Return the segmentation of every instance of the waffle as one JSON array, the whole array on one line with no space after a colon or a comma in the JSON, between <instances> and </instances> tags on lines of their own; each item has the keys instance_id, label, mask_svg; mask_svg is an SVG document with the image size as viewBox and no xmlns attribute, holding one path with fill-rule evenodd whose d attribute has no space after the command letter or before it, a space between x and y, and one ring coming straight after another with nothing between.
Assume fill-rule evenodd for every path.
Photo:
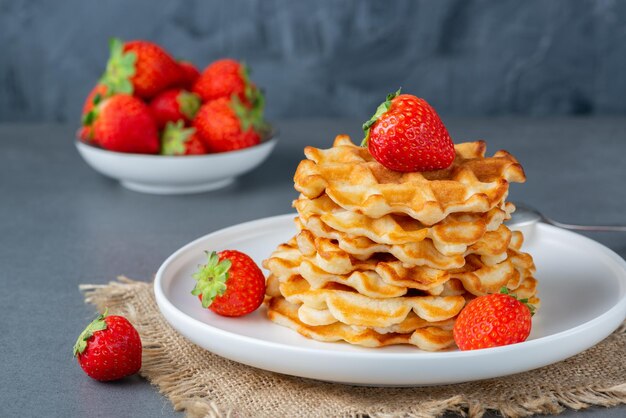
<instances>
[{"instance_id":1,"label":"waffle","mask_svg":"<svg viewBox=\"0 0 626 418\"><path fill-rule=\"evenodd\" d=\"M366 237L350 235L340 231L334 230L323 223L319 217L312 217L303 222L300 218L296 219L296 223L301 232L298 236L298 242L303 253L318 251L319 258L326 258L327 252L331 251L329 242L336 242L333 254L337 254L341 250L347 254L343 258L350 256L360 260L365 260L377 253L390 253L406 265L424 265L429 267L447 270L462 267L465 263L464 257L470 254L477 254L481 256L484 263L492 265L502 261L506 258L506 252L512 235L510 230L504 225L500 225L497 230L487 232L476 243L464 247L464 252L446 255L442 254L431 239L400 244L385 244L377 243Z\"/></svg>"},{"instance_id":2,"label":"waffle","mask_svg":"<svg viewBox=\"0 0 626 418\"><path fill-rule=\"evenodd\" d=\"M527 254L519 251L521 244L520 233L516 231L506 254L506 259L494 265L486 265L479 256L472 254L466 257L464 265L460 268L448 270L440 270L422 266L409 267L392 257L383 255L361 260L353 259L328 240L320 249L307 253L308 239L302 239L302 233L288 243L280 245L276 251L264 262L264 267L280 280L284 282L295 276L300 276L314 289L321 289L332 283L348 287L366 296L374 298L392 298L405 295L411 289L423 291L431 295L440 295L445 292L444 284L452 279L458 280L466 291L475 296L498 292L502 287L506 287L511 291L516 291L525 282L525 291L521 297L532 297L536 288L536 281L533 276L535 267L531 257ZM306 251L302 251L299 241L304 241Z\"/></svg>"},{"instance_id":3,"label":"waffle","mask_svg":"<svg viewBox=\"0 0 626 418\"><path fill-rule=\"evenodd\" d=\"M280 295L285 298L288 302L318 310L327 310L332 313L336 320L348 325L367 327L387 327L399 324L412 312L420 318L431 323L448 320L455 317L465 305L465 298L461 296L408 296L382 299L372 298L361 294L350 288L332 283L321 289L312 289L306 280L299 276L295 276L285 281L279 281L278 287Z\"/></svg>"},{"instance_id":4,"label":"waffle","mask_svg":"<svg viewBox=\"0 0 626 418\"><path fill-rule=\"evenodd\" d=\"M330 342L343 341L356 345L367 347L381 347L390 345L405 344L413 345L423 350L434 351L445 349L454 343L451 327L444 327L426 326L409 333L398 333L394 332L380 333L372 329L354 327L338 322L329 325L311 326L304 323L298 318L298 305L290 303L281 297L274 297L268 300L268 317L276 323L292 329L304 336L319 341Z\"/></svg>"},{"instance_id":5,"label":"waffle","mask_svg":"<svg viewBox=\"0 0 626 418\"><path fill-rule=\"evenodd\" d=\"M355 236L363 236L381 244L401 244L421 241L427 238L431 239L439 251L446 255L463 253L468 245L475 244L486 232L496 230L505 220L510 219L510 214L516 209L512 203L504 203L486 213L457 213L449 216L443 221L433 226L426 226L408 216L387 215L374 219L362 214L345 210L338 206L326 195L313 199L301 197L293 203L304 223L308 222L311 218L318 219L330 228Z\"/></svg>"},{"instance_id":6,"label":"waffle","mask_svg":"<svg viewBox=\"0 0 626 418\"><path fill-rule=\"evenodd\" d=\"M406 214L426 225L432 225L441 221L450 213L469 212L483 213L493 209L506 199L509 182L525 182L525 176L522 168L514 157L505 151L497 151L493 157L484 157L486 147L483 141L471 142L455 145L456 157L450 168L429 172L400 173L389 170L374 160L366 148L354 145L346 135L338 135L332 148L324 150L311 147L305 147L306 159L299 164L294 177L295 189L311 200L325 193L339 206L352 212L359 213L375 218L394 213Z\"/></svg>"}]
</instances>

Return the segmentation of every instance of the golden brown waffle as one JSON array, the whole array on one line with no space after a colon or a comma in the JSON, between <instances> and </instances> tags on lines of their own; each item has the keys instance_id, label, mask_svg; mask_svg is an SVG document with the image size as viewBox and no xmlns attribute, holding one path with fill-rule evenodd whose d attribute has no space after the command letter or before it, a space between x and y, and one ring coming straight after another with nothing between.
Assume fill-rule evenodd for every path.
<instances>
[{"instance_id":1,"label":"golden brown waffle","mask_svg":"<svg viewBox=\"0 0 626 418\"><path fill-rule=\"evenodd\" d=\"M505 220L510 219L510 214L516 209L512 203L503 203L485 213L457 213L449 216L441 222L432 226L426 226L410 217L403 215L388 215L375 219L359 213L348 211L338 206L326 195L313 199L301 198L293 202L294 206L298 211L301 222L306 224L318 219L330 228L354 236L365 237L382 244L401 244L418 242L428 238L432 241L439 251L444 255L461 254L465 252L468 245L475 244L487 231L495 231Z\"/></svg>"},{"instance_id":2,"label":"golden brown waffle","mask_svg":"<svg viewBox=\"0 0 626 418\"><path fill-rule=\"evenodd\" d=\"M433 351L445 349L454 343L452 332L449 327L441 328L434 326L427 326L408 333L399 333L393 332L379 333L372 329L354 327L338 322L329 325L311 326L304 323L298 318L298 305L291 303L280 297L273 297L268 302L268 317L274 322L292 329L304 336L315 340L328 342L345 341L351 344L367 347L380 347L399 344L410 344L424 350Z\"/></svg>"},{"instance_id":3,"label":"golden brown waffle","mask_svg":"<svg viewBox=\"0 0 626 418\"><path fill-rule=\"evenodd\" d=\"M497 151L493 157L485 157L485 143L481 141L464 143L455 145L456 157L450 168L431 172L400 173L389 170L374 160L366 148L354 145L347 136L341 135L336 138L332 148L324 150L311 147L305 147L306 159L299 164L294 177L295 188L309 199L315 199L325 193L342 208L374 218L394 213L406 214L426 225L432 225L443 220L448 214L462 212L487 212L503 202L507 195L509 182L525 182L525 176L522 168L514 157L505 151Z\"/></svg>"},{"instance_id":4,"label":"golden brown waffle","mask_svg":"<svg viewBox=\"0 0 626 418\"><path fill-rule=\"evenodd\" d=\"M280 293L288 302L305 305L311 308L321 310L329 310L336 319L344 324L368 327L386 327L401 323L410 312L414 312L417 316L429 322L435 322L447 320L456 316L465 304L465 298L461 296L407 296L381 299L369 297L361 294L348 287L330 283L322 289L312 289L307 281L299 276L294 276L285 281L280 281L279 286Z\"/></svg>"},{"instance_id":5,"label":"golden brown waffle","mask_svg":"<svg viewBox=\"0 0 626 418\"><path fill-rule=\"evenodd\" d=\"M341 251L346 253L343 258L351 257L361 260L365 260L377 253L386 253L391 254L406 265L413 266L423 265L434 268L446 270L462 267L465 263L464 257L470 254L479 254L485 264L492 265L502 261L506 258L506 253L511 237L511 231L504 225L500 225L497 230L487 232L475 243L469 246L465 246L465 251L457 254L444 255L436 247L431 239L394 245L377 243L366 237L350 235L340 231L334 230L323 223L319 217L313 216L303 223L300 219L296 219L296 223L300 231L298 238L299 247L304 254L318 253L318 258L325 258L330 251L336 259Z\"/></svg>"},{"instance_id":6,"label":"golden brown waffle","mask_svg":"<svg viewBox=\"0 0 626 418\"><path fill-rule=\"evenodd\" d=\"M454 323L454 319L450 319L434 322L429 322L421 318L412 311L410 311L404 320L396 324L383 327L372 327L372 329L381 334L393 332L394 333L407 333L412 332L419 328L430 326L442 327L451 329ZM301 321L308 325L318 326L321 325L329 325L333 323L339 322L328 309L319 309L304 305L299 305L298 310L298 316ZM281 282L274 276L270 275L268 279L268 285L272 290L268 292L273 297L282 297L280 289ZM362 329L367 327L352 325L356 329ZM288 286L287 291L289 293L292 286ZM297 282L301 279L293 279Z\"/></svg>"},{"instance_id":7,"label":"golden brown waffle","mask_svg":"<svg viewBox=\"0 0 626 418\"><path fill-rule=\"evenodd\" d=\"M536 281L533 276L535 267L531 257L527 254L519 251L521 246L521 233L514 231L511 245L506 252L506 259L494 265L485 264L479 256L472 254L467 256L462 267L449 270L441 270L423 266L409 267L391 256L382 254L363 260L354 259L328 240L320 247L310 252L310 241L301 235L287 243L280 245L277 249L262 265L281 281L285 282L296 276L300 276L314 289L321 289L333 283L351 288L366 296L376 298L393 298L403 296L411 289L423 291L431 295L450 294L454 289L446 288L445 283L452 279L458 280L462 285L464 290L475 296L499 292L502 287L506 287L511 291L516 291L524 282L524 293L519 297L532 297L536 290Z\"/></svg>"}]
</instances>

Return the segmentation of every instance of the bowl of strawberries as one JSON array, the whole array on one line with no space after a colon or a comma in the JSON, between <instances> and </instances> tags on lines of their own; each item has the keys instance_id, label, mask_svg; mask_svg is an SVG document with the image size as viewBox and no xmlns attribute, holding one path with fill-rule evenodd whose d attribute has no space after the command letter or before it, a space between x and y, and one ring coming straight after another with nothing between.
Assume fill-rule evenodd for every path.
<instances>
[{"instance_id":1,"label":"bowl of strawberries","mask_svg":"<svg viewBox=\"0 0 626 418\"><path fill-rule=\"evenodd\" d=\"M88 164L103 175L119 180L124 187L136 191L159 194L178 194L203 192L227 186L239 176L257 167L267 158L277 143L276 133L264 119L264 98L262 92L249 78L246 66L240 62L232 59L220 59L210 64L201 73L191 62L174 60L170 54L157 44L145 41L124 42L114 38L110 44L110 57L104 74L88 96L83 107L82 122L76 144L79 153Z\"/></svg>"}]
</instances>

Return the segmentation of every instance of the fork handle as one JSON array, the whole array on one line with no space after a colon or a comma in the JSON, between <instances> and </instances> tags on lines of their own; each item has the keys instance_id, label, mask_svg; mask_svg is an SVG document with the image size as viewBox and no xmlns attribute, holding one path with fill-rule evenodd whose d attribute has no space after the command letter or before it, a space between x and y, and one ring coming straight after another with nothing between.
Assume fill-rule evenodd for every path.
<instances>
[{"instance_id":1,"label":"fork handle","mask_svg":"<svg viewBox=\"0 0 626 418\"><path fill-rule=\"evenodd\" d=\"M544 217L544 221L555 226L562 228L571 230L588 231L616 232L626 232L626 225L595 225L597 226L570 224L562 223L546 217Z\"/></svg>"}]
</instances>

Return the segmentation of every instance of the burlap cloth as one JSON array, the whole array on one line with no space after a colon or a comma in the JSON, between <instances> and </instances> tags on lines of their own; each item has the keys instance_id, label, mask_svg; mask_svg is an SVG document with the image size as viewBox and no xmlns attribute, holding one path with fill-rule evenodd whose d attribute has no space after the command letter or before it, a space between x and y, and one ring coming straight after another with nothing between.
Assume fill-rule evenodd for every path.
<instances>
[{"instance_id":1,"label":"burlap cloth","mask_svg":"<svg viewBox=\"0 0 626 418\"><path fill-rule=\"evenodd\" d=\"M106 305L111 313L125 315L139 331L143 344L143 363L141 374L169 398L177 410L185 410L189 417L251 416L258 417L434 417L450 412L479 417L487 410L494 410L507 417L521 417L536 414L558 414L566 408L581 409L594 405L611 406L626 403L626 326L622 325L620 329L596 346L568 360L536 370L502 378L447 386L408 388L378 388L341 385L282 375L257 369L224 359L192 344L170 327L158 310L150 283L133 281L122 277L118 281L105 285L82 285L86 300L102 311Z\"/></svg>"}]
</instances>

